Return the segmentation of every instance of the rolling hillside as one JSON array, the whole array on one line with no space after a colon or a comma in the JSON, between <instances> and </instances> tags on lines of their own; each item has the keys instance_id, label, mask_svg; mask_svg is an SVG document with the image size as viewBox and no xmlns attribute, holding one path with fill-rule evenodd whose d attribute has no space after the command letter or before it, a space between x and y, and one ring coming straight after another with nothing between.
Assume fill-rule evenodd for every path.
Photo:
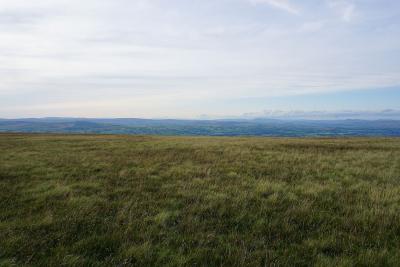
<instances>
[{"instance_id":1,"label":"rolling hillside","mask_svg":"<svg viewBox=\"0 0 400 267\"><path fill-rule=\"evenodd\" d=\"M302 138L183 137L91 135L0 134L0 266L285 266L400 266L400 140L395 138Z\"/></svg>"}]
</instances>

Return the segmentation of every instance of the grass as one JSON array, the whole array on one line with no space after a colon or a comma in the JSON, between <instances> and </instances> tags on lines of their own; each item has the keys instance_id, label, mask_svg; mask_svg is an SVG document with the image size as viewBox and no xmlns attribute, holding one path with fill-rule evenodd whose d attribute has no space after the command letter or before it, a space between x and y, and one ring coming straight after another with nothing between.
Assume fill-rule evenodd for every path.
<instances>
[{"instance_id":1,"label":"grass","mask_svg":"<svg viewBox=\"0 0 400 267\"><path fill-rule=\"evenodd\" d=\"M400 266L400 139L392 138L287 139L280 138L153 137L145 136L0 134L0 266L311 266Z\"/></svg>"}]
</instances>

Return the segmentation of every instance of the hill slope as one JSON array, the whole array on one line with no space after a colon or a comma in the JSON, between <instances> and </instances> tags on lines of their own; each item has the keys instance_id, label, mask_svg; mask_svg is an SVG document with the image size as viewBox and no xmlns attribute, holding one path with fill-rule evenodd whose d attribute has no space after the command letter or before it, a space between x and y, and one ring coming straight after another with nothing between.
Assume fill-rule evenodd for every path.
<instances>
[{"instance_id":1,"label":"hill slope","mask_svg":"<svg viewBox=\"0 0 400 267\"><path fill-rule=\"evenodd\" d=\"M319 139L240 138L120 136L0 134L0 265L69 266L279 266L304 266L308 265L331 266L400 266L400 139L368 138Z\"/></svg>"}]
</instances>

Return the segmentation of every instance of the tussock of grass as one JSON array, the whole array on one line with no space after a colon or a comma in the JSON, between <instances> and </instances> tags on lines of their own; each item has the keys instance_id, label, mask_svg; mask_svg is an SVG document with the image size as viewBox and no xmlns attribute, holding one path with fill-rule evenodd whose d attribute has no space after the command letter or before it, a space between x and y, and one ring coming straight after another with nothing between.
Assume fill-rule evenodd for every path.
<instances>
[{"instance_id":1,"label":"tussock of grass","mask_svg":"<svg viewBox=\"0 0 400 267\"><path fill-rule=\"evenodd\" d=\"M309 139L176 137L52 135L33 135L1 134L0 142L0 266L272 266L400 266L400 139L378 138Z\"/></svg>"}]
</instances>

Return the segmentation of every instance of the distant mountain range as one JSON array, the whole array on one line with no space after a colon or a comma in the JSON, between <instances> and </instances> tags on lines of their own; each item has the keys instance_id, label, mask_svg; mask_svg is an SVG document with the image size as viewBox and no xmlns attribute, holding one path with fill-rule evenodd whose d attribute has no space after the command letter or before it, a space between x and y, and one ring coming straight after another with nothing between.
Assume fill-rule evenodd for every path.
<instances>
[{"instance_id":1,"label":"distant mountain range","mask_svg":"<svg viewBox=\"0 0 400 267\"><path fill-rule=\"evenodd\" d=\"M211 136L274 136L293 137L316 136L400 136L400 120L357 120L353 119L341 120L312 120L296 119L298 120L264 118L244 119L206 120L147 119L129 118L117 118L113 119L99 118L26 118L24 119L0 119L0 132L51 133L87 133L110 134L130 134L153 135L191 135L196 136L200 135Z\"/></svg>"}]
</instances>

